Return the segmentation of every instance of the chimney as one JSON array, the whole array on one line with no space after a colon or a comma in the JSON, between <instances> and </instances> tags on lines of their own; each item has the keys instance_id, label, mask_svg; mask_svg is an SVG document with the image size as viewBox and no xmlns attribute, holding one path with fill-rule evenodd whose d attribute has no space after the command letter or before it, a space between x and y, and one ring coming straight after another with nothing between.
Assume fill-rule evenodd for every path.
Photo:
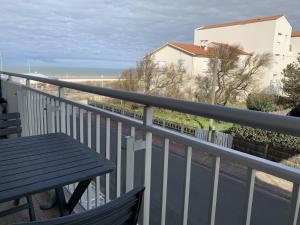
<instances>
[{"instance_id":1,"label":"chimney","mask_svg":"<svg viewBox=\"0 0 300 225\"><path fill-rule=\"evenodd\" d=\"M200 43L200 47L205 50L207 50L207 44L208 40L201 40Z\"/></svg>"}]
</instances>

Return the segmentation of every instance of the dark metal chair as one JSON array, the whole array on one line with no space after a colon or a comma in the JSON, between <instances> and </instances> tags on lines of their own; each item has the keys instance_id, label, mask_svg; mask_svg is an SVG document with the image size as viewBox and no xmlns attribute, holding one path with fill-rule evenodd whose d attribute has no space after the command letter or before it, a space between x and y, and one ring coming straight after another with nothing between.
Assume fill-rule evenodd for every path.
<instances>
[{"instance_id":1,"label":"dark metal chair","mask_svg":"<svg viewBox=\"0 0 300 225\"><path fill-rule=\"evenodd\" d=\"M7 138L8 135L16 134L19 136L21 136L21 130L22 132L21 126L20 113L7 113L3 114L0 114L0 138Z\"/></svg>"},{"instance_id":2,"label":"dark metal chair","mask_svg":"<svg viewBox=\"0 0 300 225\"><path fill-rule=\"evenodd\" d=\"M40 221L25 223L17 224L20 225L136 225L137 223L139 213L143 194L144 188L140 187L141 188L136 188L131 191L112 201L101 207L90 210L82 213L74 214L67 216L44 221Z\"/></svg>"},{"instance_id":3,"label":"dark metal chair","mask_svg":"<svg viewBox=\"0 0 300 225\"><path fill-rule=\"evenodd\" d=\"M9 135L11 135L16 134L20 138L22 130L21 126L20 113L16 112L17 113L10 113L0 114L0 139L5 139ZM35 215L33 207L32 198L31 196L26 196L27 203L20 205L19 206L20 199L16 199L13 203L17 206L4 211L0 211L0 217L15 213L19 211L27 209L29 210L30 220L33 221L35 220Z\"/></svg>"}]
</instances>

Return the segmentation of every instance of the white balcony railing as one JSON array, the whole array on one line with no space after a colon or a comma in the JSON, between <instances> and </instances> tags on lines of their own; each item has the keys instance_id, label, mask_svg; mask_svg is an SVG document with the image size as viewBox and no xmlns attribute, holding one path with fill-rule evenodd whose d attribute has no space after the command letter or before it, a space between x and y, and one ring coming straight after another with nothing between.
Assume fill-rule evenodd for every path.
<instances>
[{"instance_id":1,"label":"white balcony railing","mask_svg":"<svg viewBox=\"0 0 300 225\"><path fill-rule=\"evenodd\" d=\"M2 80L2 93L9 101L9 107L13 108L13 101L17 103L15 107L21 114L23 136L28 136L42 134L49 132L62 132L69 135L110 159L116 163L116 171L104 178L97 177L86 193L87 209L100 205L104 197L106 202L129 190L137 183L143 183L146 187L144 197L141 224L145 225L154 224L183 224L226 224L230 217L236 217L229 224L284 224L297 225L300 197L299 187L300 181L300 171L283 165L200 140L194 137L158 126L152 124L153 114L153 107L158 107L195 115L199 115L234 123L300 136L300 119L210 105L133 93L70 83L61 81L18 74L4 73L8 75L26 79L26 85L15 83L9 80ZM144 105L144 120L142 121L116 113L73 101L64 97L64 88L68 88L91 93L138 103ZM281 201L274 194L270 195L256 185L256 176L257 170L275 176L293 183L293 190L290 199ZM246 168L246 176L235 181L222 173L221 166L222 161L238 164ZM55 85L58 89L58 96L30 87L30 80L34 80ZM209 156L203 165L199 165L193 155L200 156L200 162L204 153ZM252 211L255 201L259 201L256 212ZM68 186L70 191L74 190L75 184ZM267 209L265 204L268 199L271 199ZM228 199L225 195L232 195ZM11 93L17 93L16 97ZM182 150L185 154L181 155ZM178 196L182 193L183 197Z\"/></svg>"}]
</instances>

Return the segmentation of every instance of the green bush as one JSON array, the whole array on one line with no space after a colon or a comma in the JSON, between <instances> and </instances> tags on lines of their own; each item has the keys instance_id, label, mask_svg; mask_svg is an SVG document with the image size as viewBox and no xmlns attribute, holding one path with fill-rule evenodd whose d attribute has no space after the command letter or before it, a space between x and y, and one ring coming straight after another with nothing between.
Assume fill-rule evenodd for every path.
<instances>
[{"instance_id":1,"label":"green bush","mask_svg":"<svg viewBox=\"0 0 300 225\"><path fill-rule=\"evenodd\" d=\"M247 99L246 104L248 109L257 111L266 112L270 112L274 110L274 103L275 101L273 96L269 94L262 92L261 93L257 93L249 94Z\"/></svg>"},{"instance_id":2,"label":"green bush","mask_svg":"<svg viewBox=\"0 0 300 225\"><path fill-rule=\"evenodd\" d=\"M237 137L253 143L269 144L270 145L276 147L282 148L286 148L293 151L299 151L300 149L300 138L289 135L264 130L255 128L236 125L229 129L229 133Z\"/></svg>"}]
</instances>

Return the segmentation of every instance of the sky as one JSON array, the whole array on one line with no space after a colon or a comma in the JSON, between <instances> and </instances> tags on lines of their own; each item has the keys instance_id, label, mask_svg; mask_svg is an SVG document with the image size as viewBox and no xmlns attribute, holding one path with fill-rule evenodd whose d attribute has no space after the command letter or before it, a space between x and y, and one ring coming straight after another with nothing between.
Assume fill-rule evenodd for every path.
<instances>
[{"instance_id":1,"label":"sky","mask_svg":"<svg viewBox=\"0 0 300 225\"><path fill-rule=\"evenodd\" d=\"M148 52L170 41L193 42L193 30L203 25L282 14L287 17L294 30L300 30L300 0L294 0L175 0L54 0L0 0L0 52L2 56L4 65L26 66L29 62L32 66L71 67L126 68L133 66Z\"/></svg>"}]
</instances>

